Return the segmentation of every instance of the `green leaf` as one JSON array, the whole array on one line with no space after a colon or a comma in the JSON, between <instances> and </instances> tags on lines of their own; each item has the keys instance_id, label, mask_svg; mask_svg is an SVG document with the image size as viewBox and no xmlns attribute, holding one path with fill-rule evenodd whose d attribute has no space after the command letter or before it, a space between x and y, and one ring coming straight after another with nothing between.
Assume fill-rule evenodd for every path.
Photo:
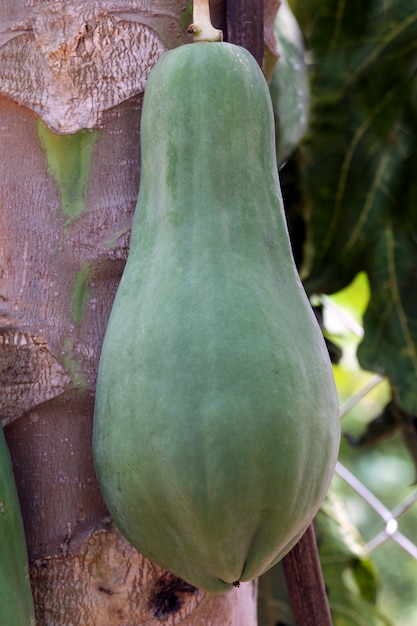
<instances>
[{"instance_id":1,"label":"green leaf","mask_svg":"<svg viewBox=\"0 0 417 626\"><path fill-rule=\"evenodd\" d=\"M370 280L371 296L368 308L364 316L365 337L358 349L358 358L361 366L388 376L399 404L411 413L417 414L417 395L416 391L417 365L417 294L415 290L417 283L417 245L412 234L401 225L396 225L388 218L385 230L367 255L367 272Z\"/></svg>"},{"instance_id":2,"label":"green leaf","mask_svg":"<svg viewBox=\"0 0 417 626\"><path fill-rule=\"evenodd\" d=\"M318 514L315 523L320 558L330 604L334 626L363 626L371 624L375 626L387 626L391 623L386 617L379 613L376 607L379 585L379 577L377 571L368 554L363 539L352 525L345 511L343 504L334 491L331 491Z\"/></svg>"},{"instance_id":3,"label":"green leaf","mask_svg":"<svg viewBox=\"0 0 417 626\"><path fill-rule=\"evenodd\" d=\"M335 293L349 284L359 272L366 271L371 287L371 298L365 317L365 337L358 356L362 367L388 375L397 400L405 410L417 415L417 131L417 0L390 0L342 2L335 0L294 0L291 4L304 33L311 59L311 103L310 124L302 150L301 178L308 210L308 239L305 251L303 278L308 293Z\"/></svg>"}]
</instances>

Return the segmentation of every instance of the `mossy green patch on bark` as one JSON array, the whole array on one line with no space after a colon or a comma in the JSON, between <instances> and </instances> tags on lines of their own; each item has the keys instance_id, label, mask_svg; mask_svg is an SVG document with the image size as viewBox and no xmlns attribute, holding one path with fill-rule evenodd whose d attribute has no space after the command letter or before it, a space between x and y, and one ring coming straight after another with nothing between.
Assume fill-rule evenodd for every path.
<instances>
[{"instance_id":1,"label":"mossy green patch on bark","mask_svg":"<svg viewBox=\"0 0 417 626\"><path fill-rule=\"evenodd\" d=\"M188 1L185 6L182 12L180 22L181 32L185 31L192 22L193 9L193 5L191 1Z\"/></svg>"},{"instance_id":2,"label":"mossy green patch on bark","mask_svg":"<svg viewBox=\"0 0 417 626\"><path fill-rule=\"evenodd\" d=\"M91 295L91 291L88 286L87 283L90 271L90 263L86 262L76 274L75 281L72 293L72 298L73 318L77 324L81 324L84 314L85 306Z\"/></svg>"},{"instance_id":3,"label":"mossy green patch on bark","mask_svg":"<svg viewBox=\"0 0 417 626\"><path fill-rule=\"evenodd\" d=\"M71 338L67 338L65 341L65 348L67 355L62 358L62 362L66 369L70 372L72 385L77 388L83 390L87 389L87 383L82 367L81 362L74 357L73 354L74 344Z\"/></svg>"},{"instance_id":4,"label":"mossy green patch on bark","mask_svg":"<svg viewBox=\"0 0 417 626\"><path fill-rule=\"evenodd\" d=\"M71 135L59 135L51 131L40 119L38 125L38 135L40 144L46 153L48 168L48 173L55 181L60 193L62 213L67 218L65 225L67 225L85 210L87 197L89 176L89 168L93 146L98 135L98 131L91 131L83 130Z\"/></svg>"}]
</instances>

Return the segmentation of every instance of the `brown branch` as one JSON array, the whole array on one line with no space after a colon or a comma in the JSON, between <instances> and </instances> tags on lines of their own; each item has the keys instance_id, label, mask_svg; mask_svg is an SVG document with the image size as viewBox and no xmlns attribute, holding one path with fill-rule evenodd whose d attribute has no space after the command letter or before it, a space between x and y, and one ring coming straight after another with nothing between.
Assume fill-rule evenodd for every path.
<instances>
[{"instance_id":1,"label":"brown branch","mask_svg":"<svg viewBox=\"0 0 417 626\"><path fill-rule=\"evenodd\" d=\"M263 0L227 0L227 38L229 42L244 47L249 50L262 67L264 52L264 34L263 30L264 16L264 5Z\"/></svg>"},{"instance_id":2,"label":"brown branch","mask_svg":"<svg viewBox=\"0 0 417 626\"><path fill-rule=\"evenodd\" d=\"M332 620L318 554L314 528L312 523L302 538L284 558L283 563L284 570L290 602L297 626L332 626Z\"/></svg>"}]
</instances>

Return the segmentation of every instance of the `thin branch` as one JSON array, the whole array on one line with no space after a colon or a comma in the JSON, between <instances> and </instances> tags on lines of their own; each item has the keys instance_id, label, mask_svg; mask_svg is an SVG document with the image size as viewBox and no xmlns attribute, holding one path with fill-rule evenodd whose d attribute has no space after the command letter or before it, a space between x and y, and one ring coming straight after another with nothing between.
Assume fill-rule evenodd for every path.
<instances>
[{"instance_id":1,"label":"thin branch","mask_svg":"<svg viewBox=\"0 0 417 626\"><path fill-rule=\"evenodd\" d=\"M227 0L227 36L229 42L244 47L249 50L262 67L264 52L264 15L263 0Z\"/></svg>"},{"instance_id":2,"label":"thin branch","mask_svg":"<svg viewBox=\"0 0 417 626\"><path fill-rule=\"evenodd\" d=\"M283 559L283 564L289 597L295 621L297 626L332 626L332 620L318 553L314 528L311 524L302 538Z\"/></svg>"}]
</instances>

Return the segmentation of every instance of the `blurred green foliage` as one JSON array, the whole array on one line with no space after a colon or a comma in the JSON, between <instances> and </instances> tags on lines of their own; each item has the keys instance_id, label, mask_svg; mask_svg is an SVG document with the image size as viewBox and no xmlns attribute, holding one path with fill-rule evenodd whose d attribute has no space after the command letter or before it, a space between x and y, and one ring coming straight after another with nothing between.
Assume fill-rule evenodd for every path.
<instances>
[{"instance_id":1,"label":"blurred green foliage","mask_svg":"<svg viewBox=\"0 0 417 626\"><path fill-rule=\"evenodd\" d=\"M417 0L355 0L349 3L332 0L291 0L291 5L303 33L309 61L310 95L311 103L308 128L300 148L300 181L308 224L302 275L307 292L333 294L348 286L359 272L367 273L370 289L370 299L363 318L365 334L358 348L358 357L362 367L387 376L396 405L413 417L417 415L417 181L417 98ZM399 426L409 438L407 417L400 414ZM409 441L411 452L417 444Z\"/></svg>"},{"instance_id":2,"label":"blurred green foliage","mask_svg":"<svg viewBox=\"0 0 417 626\"><path fill-rule=\"evenodd\" d=\"M414 479L415 467L410 455L406 452L400 434L384 438L366 447L361 448L351 447L345 435L360 435L372 418L381 412L390 396L390 387L385 379L376 386L342 417L342 439L339 460L391 511L415 490ZM417 622L417 561L392 540L388 539L372 551L370 558L378 570L381 583L378 595L377 605L392 621L395 626L415 626ZM358 393L375 376L360 367L356 357L356 349L360 338L347 328L338 312L329 307L325 314L325 323L333 338L343 349L343 356L339 364L334 366L335 377L342 406ZM337 475L332 486L343 500L349 519L364 539L369 543L385 526L378 514ZM359 274L350 286L331 297L331 302L360 325L369 297L369 287L365 274ZM417 546L417 502L398 519L400 531Z\"/></svg>"},{"instance_id":3,"label":"blurred green foliage","mask_svg":"<svg viewBox=\"0 0 417 626\"><path fill-rule=\"evenodd\" d=\"M343 413L340 461L390 510L401 504L415 489L417 462L417 41L417 0L354 0L349 3L336 0L288 0L304 38L309 79L307 99L310 104L308 126L300 144L280 172L294 255L306 288L322 317L324 333L334 356L334 372ZM319 532L324 576L337 581L338 607L332 606L334 623L338 626L355 624L376 626L389 620L396 626L417 625L417 561L390 538L367 554L365 545L384 529L384 521L342 478L335 476L333 489L344 513L358 534L358 545L362 545L362 559L353 551L348 566L345 559L353 543L344 544L341 520L328 519ZM285 599L285 581L279 567L260 581L260 626L292 625L291 612ZM398 518L399 531L417 546L417 503ZM331 545L337 555L331 567L326 546ZM365 386L373 388L355 404ZM316 522L323 522L326 504Z\"/></svg>"}]
</instances>

